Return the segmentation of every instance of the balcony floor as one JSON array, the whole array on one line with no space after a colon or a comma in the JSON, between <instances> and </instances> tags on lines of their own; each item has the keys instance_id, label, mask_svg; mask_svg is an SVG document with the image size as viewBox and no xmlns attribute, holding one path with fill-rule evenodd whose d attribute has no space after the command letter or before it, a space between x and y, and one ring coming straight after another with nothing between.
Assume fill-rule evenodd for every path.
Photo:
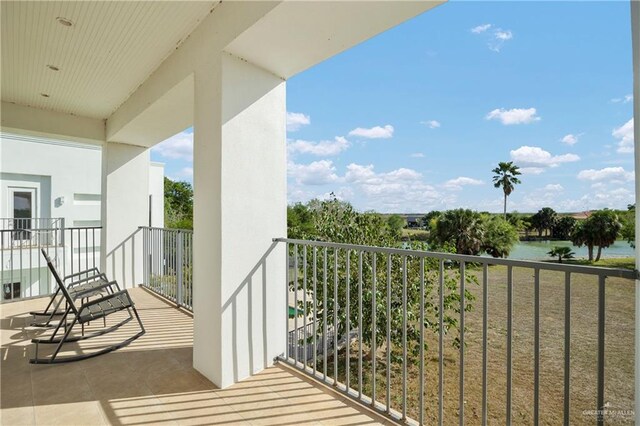
<instances>
[{"instance_id":1,"label":"balcony floor","mask_svg":"<svg viewBox=\"0 0 640 426\"><path fill-rule=\"evenodd\" d=\"M285 366L275 366L227 389L220 390L192 368L192 318L143 289L132 289L131 293L148 333L129 346L111 353L78 362L54 365L32 365L27 362L35 350L29 340L44 331L27 326L32 319L27 312L45 307L46 299L36 299L1 305L1 339L2 347L0 424L62 424L67 425L120 424L129 425L154 424L274 424L283 425L318 424L356 425L385 423L385 419L344 399L342 395L315 383ZM130 323L112 336L90 339L102 344L136 332Z\"/></svg>"}]
</instances>

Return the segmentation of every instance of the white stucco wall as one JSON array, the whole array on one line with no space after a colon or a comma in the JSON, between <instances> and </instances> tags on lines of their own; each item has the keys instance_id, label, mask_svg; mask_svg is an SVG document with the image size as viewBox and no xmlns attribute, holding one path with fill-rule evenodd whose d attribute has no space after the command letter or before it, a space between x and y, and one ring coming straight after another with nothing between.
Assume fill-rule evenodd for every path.
<instances>
[{"instance_id":1,"label":"white stucco wall","mask_svg":"<svg viewBox=\"0 0 640 426\"><path fill-rule=\"evenodd\" d=\"M12 217L9 199L9 187L14 186L37 188L37 217L46 217L65 218L66 226L100 226L100 202L99 198L101 189L101 152L100 147L53 140L48 140L8 134L3 134L0 138L0 217Z\"/></svg>"},{"instance_id":2,"label":"white stucco wall","mask_svg":"<svg viewBox=\"0 0 640 426\"><path fill-rule=\"evenodd\" d=\"M102 212L104 205L102 198L103 152L102 146L16 134L3 133L0 139L0 218L12 218L11 189L36 191L35 214L36 218L62 218L68 231L55 233L57 249L49 254L56 260L63 275L93 266L94 260L99 267L102 248L102 231L74 231L72 243L69 228L99 227L104 224ZM141 250L143 244L136 245L131 235L137 231L137 226L148 226L150 215L153 226L164 226L164 165L160 163L150 164L148 150L134 147L135 155L130 156L132 147L125 145L112 147L107 165L111 167L111 198L105 201L111 204L111 218L115 221L113 237L108 240L111 277L128 286L138 284L142 278L141 265L132 266L134 253ZM39 251L17 241L11 242L11 233L4 233L0 272L0 282L20 282L22 297L45 295L54 283L49 277ZM43 222L38 227L51 227ZM61 227L63 223L55 222L55 227ZM63 241L65 248L64 253L60 247Z\"/></svg>"},{"instance_id":3,"label":"white stucco wall","mask_svg":"<svg viewBox=\"0 0 640 426\"><path fill-rule=\"evenodd\" d=\"M151 161L149 171L149 190L151 206L150 211L151 218L149 226L156 227L164 227L164 163L152 162Z\"/></svg>"}]
</instances>

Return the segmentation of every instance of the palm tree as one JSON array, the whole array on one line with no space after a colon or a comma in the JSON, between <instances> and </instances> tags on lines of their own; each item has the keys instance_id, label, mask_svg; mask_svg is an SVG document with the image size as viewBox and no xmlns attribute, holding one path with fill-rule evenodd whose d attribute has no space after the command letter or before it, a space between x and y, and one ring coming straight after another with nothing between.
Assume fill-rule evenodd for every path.
<instances>
[{"instance_id":1,"label":"palm tree","mask_svg":"<svg viewBox=\"0 0 640 426\"><path fill-rule=\"evenodd\" d=\"M498 188L502 187L504 194L504 217L506 221L506 214L507 198L513 191L516 185L522 182L515 176L521 175L519 167L513 164L513 162L499 162L498 166L491 171L495 174L493 178L494 187Z\"/></svg>"},{"instance_id":2,"label":"palm tree","mask_svg":"<svg viewBox=\"0 0 640 426\"><path fill-rule=\"evenodd\" d=\"M593 251L594 247L598 247L597 255L595 259L596 262L600 260L603 248L607 248L615 242L621 230L622 226L617 215L614 211L607 209L592 212L591 216L577 225L573 231L571 239L574 244L579 246L586 245L588 249L589 260L594 261Z\"/></svg>"},{"instance_id":3,"label":"palm tree","mask_svg":"<svg viewBox=\"0 0 640 426\"><path fill-rule=\"evenodd\" d=\"M592 228L595 236L595 243L598 247L597 255L595 261L599 261L602 253L602 249L614 244L622 228L622 226L617 215L614 211L607 209L603 209L593 213L587 220Z\"/></svg>"},{"instance_id":4,"label":"palm tree","mask_svg":"<svg viewBox=\"0 0 640 426\"><path fill-rule=\"evenodd\" d=\"M432 238L440 244L452 243L455 246L457 254L476 255L480 253L484 236L484 228L481 215L477 212L466 209L456 209L444 212L439 218L432 233Z\"/></svg>"},{"instance_id":5,"label":"palm tree","mask_svg":"<svg viewBox=\"0 0 640 426\"><path fill-rule=\"evenodd\" d=\"M573 258L575 253L572 251L571 247L562 246L562 247L558 246L554 246L552 250L548 252L548 255L552 257L558 257L558 262L562 264L562 259L571 259Z\"/></svg>"}]
</instances>

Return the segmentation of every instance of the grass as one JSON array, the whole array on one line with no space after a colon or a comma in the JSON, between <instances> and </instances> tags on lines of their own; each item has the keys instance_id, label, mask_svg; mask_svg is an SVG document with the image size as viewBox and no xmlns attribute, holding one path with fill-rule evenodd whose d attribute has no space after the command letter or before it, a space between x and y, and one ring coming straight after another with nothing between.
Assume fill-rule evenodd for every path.
<instances>
[{"instance_id":1,"label":"grass","mask_svg":"<svg viewBox=\"0 0 640 426\"><path fill-rule=\"evenodd\" d=\"M582 412L596 407L597 305L597 277L572 274L571 301L571 424L594 423L594 418ZM612 410L632 410L634 406L634 282L625 279L608 278L606 292L606 345L605 398ZM540 424L563 424L564 325L564 272L541 271L540 280ZM533 278L531 270L514 267L513 320L513 424L531 424L533 420L533 374L534 316ZM504 424L506 401L506 362L507 304L506 267L497 266L489 268L488 316L488 415L490 424ZM477 284L467 287L476 297L473 311L466 315L464 383L465 418L466 424L480 424L482 419L482 288ZM444 366L444 402L445 424L457 423L459 390L459 351L452 346L453 335L445 336ZM425 424L434 424L438 417L438 336L430 332L426 338L429 347L425 356ZM412 358L407 366L407 414L414 419L418 419L419 395L419 359ZM391 363L391 404L394 409L402 410L402 361ZM385 402L386 381L385 348L379 348L376 359L376 400ZM358 390L358 345L355 341L351 347L350 368L351 386ZM371 360L366 356L363 362L363 393L372 395ZM339 380L344 381L346 362L344 349L338 354ZM620 417L606 422L632 422L631 418ZM328 357L328 372L333 373L333 358ZM622 262L605 262L608 266L626 264ZM320 359L318 366L321 372L323 364Z\"/></svg>"},{"instance_id":2,"label":"grass","mask_svg":"<svg viewBox=\"0 0 640 426\"><path fill-rule=\"evenodd\" d=\"M635 269L635 257L627 257L625 258L608 258L602 259L597 262L593 261L589 261L585 259L565 260L564 263L571 264L583 265L605 267L626 269L633 270Z\"/></svg>"},{"instance_id":3,"label":"grass","mask_svg":"<svg viewBox=\"0 0 640 426\"><path fill-rule=\"evenodd\" d=\"M428 235L428 232L422 229L403 228L402 231L402 236L405 237L413 237L417 235Z\"/></svg>"}]
</instances>

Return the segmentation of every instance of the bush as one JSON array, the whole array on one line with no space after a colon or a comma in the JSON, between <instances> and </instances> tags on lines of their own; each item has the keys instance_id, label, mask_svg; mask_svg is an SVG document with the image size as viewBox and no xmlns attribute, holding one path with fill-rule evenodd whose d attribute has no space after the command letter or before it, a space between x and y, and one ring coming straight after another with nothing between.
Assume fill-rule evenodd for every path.
<instances>
[{"instance_id":1,"label":"bush","mask_svg":"<svg viewBox=\"0 0 640 426\"><path fill-rule=\"evenodd\" d=\"M482 247L488 254L494 257L507 257L515 244L518 242L519 238L516 228L506 220L499 216L485 216L484 225L485 229Z\"/></svg>"}]
</instances>

